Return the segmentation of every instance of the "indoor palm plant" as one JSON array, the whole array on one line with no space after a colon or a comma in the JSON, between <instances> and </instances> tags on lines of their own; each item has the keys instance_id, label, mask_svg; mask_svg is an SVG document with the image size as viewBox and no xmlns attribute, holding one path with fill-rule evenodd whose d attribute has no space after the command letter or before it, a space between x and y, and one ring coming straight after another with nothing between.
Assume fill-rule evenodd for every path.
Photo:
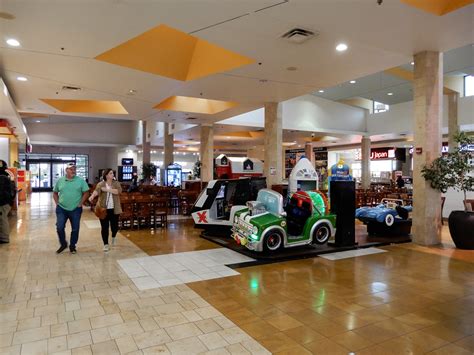
<instances>
[{"instance_id":1,"label":"indoor palm plant","mask_svg":"<svg viewBox=\"0 0 474 355\"><path fill-rule=\"evenodd\" d=\"M464 202L467 198L467 192L474 191L474 186L473 147L474 139L464 132L456 133L455 140L458 144L448 153L435 159L432 163L424 167L421 172L423 177L430 182L431 187L440 191L445 194L449 188L463 192L464 198ZM474 249L474 212L462 211L452 211L449 217L449 227L452 239L457 247L463 249Z\"/></svg>"}]
</instances>

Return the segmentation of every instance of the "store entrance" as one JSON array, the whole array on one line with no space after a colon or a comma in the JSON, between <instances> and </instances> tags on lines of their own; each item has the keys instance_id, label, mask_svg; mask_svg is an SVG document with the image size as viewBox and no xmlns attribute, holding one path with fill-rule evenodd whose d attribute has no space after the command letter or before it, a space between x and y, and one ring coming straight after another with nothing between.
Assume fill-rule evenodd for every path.
<instances>
[{"instance_id":1,"label":"store entrance","mask_svg":"<svg viewBox=\"0 0 474 355\"><path fill-rule=\"evenodd\" d=\"M44 162L40 162L36 163L29 163L29 169L31 173L31 184L33 191L52 191L51 178L51 164Z\"/></svg>"},{"instance_id":2,"label":"store entrance","mask_svg":"<svg viewBox=\"0 0 474 355\"><path fill-rule=\"evenodd\" d=\"M45 161L37 160L39 161L29 160L27 166L27 170L30 170L31 174L31 184L33 192L52 191L54 186L59 179L61 177L65 175L65 169L67 164L71 162L74 163L74 160L68 161L50 161L52 160Z\"/></svg>"}]
</instances>

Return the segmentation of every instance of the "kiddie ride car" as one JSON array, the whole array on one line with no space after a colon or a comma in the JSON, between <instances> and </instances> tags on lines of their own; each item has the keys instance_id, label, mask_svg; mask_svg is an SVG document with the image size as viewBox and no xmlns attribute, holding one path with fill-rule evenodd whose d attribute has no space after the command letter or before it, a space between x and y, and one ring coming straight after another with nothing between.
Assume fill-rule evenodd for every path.
<instances>
[{"instance_id":1,"label":"kiddie ride car","mask_svg":"<svg viewBox=\"0 0 474 355\"><path fill-rule=\"evenodd\" d=\"M361 207L356 210L356 217L365 224L367 225L368 234L386 233L391 234L409 234L411 230L411 221L409 218L409 214L412 210L412 206L403 206L403 200L386 198L382 199L381 203L375 207Z\"/></svg>"},{"instance_id":2,"label":"kiddie ride car","mask_svg":"<svg viewBox=\"0 0 474 355\"><path fill-rule=\"evenodd\" d=\"M326 199L322 193L314 191L299 191L294 193L289 200L285 209L283 207L283 198L281 194L275 191L267 189L263 189L258 192L257 200L247 202L247 208L236 212L232 229L232 236L238 244L244 245L249 249L257 252L268 251L273 252L282 247L286 248L312 244L325 244L329 238L335 234L335 224L336 216L328 213L328 207Z\"/></svg>"},{"instance_id":3,"label":"kiddie ride car","mask_svg":"<svg viewBox=\"0 0 474 355\"><path fill-rule=\"evenodd\" d=\"M253 178L230 179L218 180L211 180L206 187L201 193L193 207L191 212L196 228L204 229L207 233L215 235L229 236L235 214L239 210L246 208L246 202L252 199L255 199L259 190L266 187L266 182L265 178L255 177Z\"/></svg>"}]
</instances>

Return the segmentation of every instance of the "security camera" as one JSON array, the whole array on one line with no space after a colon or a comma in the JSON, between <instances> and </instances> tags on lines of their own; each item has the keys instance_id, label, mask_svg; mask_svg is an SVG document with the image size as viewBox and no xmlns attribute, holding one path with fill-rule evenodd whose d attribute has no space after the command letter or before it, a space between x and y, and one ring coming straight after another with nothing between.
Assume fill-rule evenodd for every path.
<instances>
[{"instance_id":1,"label":"security camera","mask_svg":"<svg viewBox=\"0 0 474 355\"><path fill-rule=\"evenodd\" d=\"M383 0L377 0L377 4L380 5L383 3Z\"/></svg>"},{"instance_id":2,"label":"security camera","mask_svg":"<svg viewBox=\"0 0 474 355\"><path fill-rule=\"evenodd\" d=\"M315 137L315 133L312 133L311 136L313 139Z\"/></svg>"}]
</instances>

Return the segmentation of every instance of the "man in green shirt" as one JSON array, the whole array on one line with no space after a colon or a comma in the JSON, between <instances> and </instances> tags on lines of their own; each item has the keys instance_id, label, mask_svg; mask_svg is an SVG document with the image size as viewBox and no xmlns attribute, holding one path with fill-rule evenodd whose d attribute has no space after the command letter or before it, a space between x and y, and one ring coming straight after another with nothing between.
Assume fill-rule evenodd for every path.
<instances>
[{"instance_id":1,"label":"man in green shirt","mask_svg":"<svg viewBox=\"0 0 474 355\"><path fill-rule=\"evenodd\" d=\"M56 252L60 253L66 249L68 245L66 240L65 231L65 226L69 218L71 225L70 250L74 255L76 252L76 246L79 235L80 220L82 212L82 206L89 195L89 188L86 182L81 178L76 175L76 167L74 163L69 163L66 168L66 176L60 178L54 187L53 198L56 204L56 212L57 220L56 224L60 247Z\"/></svg>"}]
</instances>

